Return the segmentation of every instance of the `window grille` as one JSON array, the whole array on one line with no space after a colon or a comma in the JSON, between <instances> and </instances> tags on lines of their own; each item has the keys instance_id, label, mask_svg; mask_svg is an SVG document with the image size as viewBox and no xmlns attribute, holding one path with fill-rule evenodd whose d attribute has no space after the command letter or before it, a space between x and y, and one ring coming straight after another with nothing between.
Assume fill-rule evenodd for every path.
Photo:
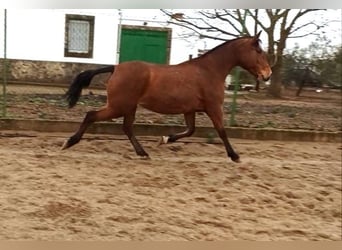
<instances>
[{"instance_id":1,"label":"window grille","mask_svg":"<svg viewBox=\"0 0 342 250\"><path fill-rule=\"evenodd\" d=\"M65 35L66 33L65 42L65 57L75 57L92 58L93 54L94 27L94 16L74 15L66 15L66 26Z\"/></svg>"}]
</instances>

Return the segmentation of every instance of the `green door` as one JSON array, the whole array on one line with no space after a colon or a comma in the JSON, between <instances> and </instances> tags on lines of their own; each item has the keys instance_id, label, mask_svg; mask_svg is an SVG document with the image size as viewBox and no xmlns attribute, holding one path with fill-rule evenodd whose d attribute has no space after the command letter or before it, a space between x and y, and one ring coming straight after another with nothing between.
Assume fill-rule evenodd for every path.
<instances>
[{"instance_id":1,"label":"green door","mask_svg":"<svg viewBox=\"0 0 342 250\"><path fill-rule=\"evenodd\" d=\"M121 34L120 49L120 54L119 61L122 62L134 60L140 60L155 63L165 64L168 63L168 40L169 36L168 32L169 31L132 28L122 28Z\"/></svg>"}]
</instances>

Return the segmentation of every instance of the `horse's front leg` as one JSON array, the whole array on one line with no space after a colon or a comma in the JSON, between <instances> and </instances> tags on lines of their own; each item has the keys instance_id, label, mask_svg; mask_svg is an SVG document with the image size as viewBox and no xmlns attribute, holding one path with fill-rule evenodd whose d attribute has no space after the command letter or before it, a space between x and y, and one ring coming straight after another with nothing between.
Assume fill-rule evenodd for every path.
<instances>
[{"instance_id":1,"label":"horse's front leg","mask_svg":"<svg viewBox=\"0 0 342 250\"><path fill-rule=\"evenodd\" d=\"M172 134L168 136L163 136L161 139L160 144L167 143L171 143L176 141L182 138L191 136L194 133L195 129L195 112L191 112L189 113L185 113L184 116L185 121L187 128L185 131L175 134Z\"/></svg>"},{"instance_id":2,"label":"horse's front leg","mask_svg":"<svg viewBox=\"0 0 342 250\"><path fill-rule=\"evenodd\" d=\"M133 133L133 125L135 118L135 114L136 108L135 110L131 112L131 113L124 116L123 126L123 130L124 132L127 136L135 150L137 154L138 155L144 157L149 158L149 156L145 151L141 145L138 141Z\"/></svg>"},{"instance_id":3,"label":"horse's front leg","mask_svg":"<svg viewBox=\"0 0 342 250\"><path fill-rule=\"evenodd\" d=\"M240 160L239 156L233 149L227 137L225 129L223 123L223 114L221 106L218 106L218 107L210 109L207 110L207 114L210 118L211 119L216 130L219 136L223 142L227 153L228 157L230 157L232 161L236 162L240 162Z\"/></svg>"}]
</instances>

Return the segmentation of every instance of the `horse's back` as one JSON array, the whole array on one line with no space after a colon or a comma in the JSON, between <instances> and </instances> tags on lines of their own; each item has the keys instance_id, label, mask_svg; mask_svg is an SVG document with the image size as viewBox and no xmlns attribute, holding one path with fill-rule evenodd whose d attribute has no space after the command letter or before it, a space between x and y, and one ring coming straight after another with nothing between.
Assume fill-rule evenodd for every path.
<instances>
[{"instance_id":1,"label":"horse's back","mask_svg":"<svg viewBox=\"0 0 342 250\"><path fill-rule=\"evenodd\" d=\"M189 64L178 64L174 65L158 64L141 61L129 61L121 63L116 66L115 71L110 81L114 81L117 86L122 84L127 85L132 84L136 87L148 87L145 85L149 85L149 87L157 87L171 89L184 87L184 86L189 84L194 86L200 82L204 78L203 75L198 68Z\"/></svg>"}]
</instances>

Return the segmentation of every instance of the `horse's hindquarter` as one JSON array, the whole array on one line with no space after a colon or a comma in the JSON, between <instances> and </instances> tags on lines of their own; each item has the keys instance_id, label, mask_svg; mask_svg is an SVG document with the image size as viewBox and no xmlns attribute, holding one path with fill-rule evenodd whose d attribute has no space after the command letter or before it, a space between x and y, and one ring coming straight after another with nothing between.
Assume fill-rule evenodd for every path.
<instances>
[{"instance_id":1,"label":"horse's hindquarter","mask_svg":"<svg viewBox=\"0 0 342 250\"><path fill-rule=\"evenodd\" d=\"M135 61L131 62L127 62L117 65L114 72L111 76L108 82L107 87L107 105L112 107L114 109L118 109L124 111L130 108L134 108L138 103L139 99L143 94L147 87L149 76L149 71L146 63Z\"/></svg>"},{"instance_id":2,"label":"horse's hindquarter","mask_svg":"<svg viewBox=\"0 0 342 250\"><path fill-rule=\"evenodd\" d=\"M159 113L168 114L175 114L192 112L197 111L202 111L204 108L204 98L200 73L196 68L188 66L182 67L179 65L155 65L150 68L150 80L144 93L139 102L140 105L148 109Z\"/></svg>"}]
</instances>

